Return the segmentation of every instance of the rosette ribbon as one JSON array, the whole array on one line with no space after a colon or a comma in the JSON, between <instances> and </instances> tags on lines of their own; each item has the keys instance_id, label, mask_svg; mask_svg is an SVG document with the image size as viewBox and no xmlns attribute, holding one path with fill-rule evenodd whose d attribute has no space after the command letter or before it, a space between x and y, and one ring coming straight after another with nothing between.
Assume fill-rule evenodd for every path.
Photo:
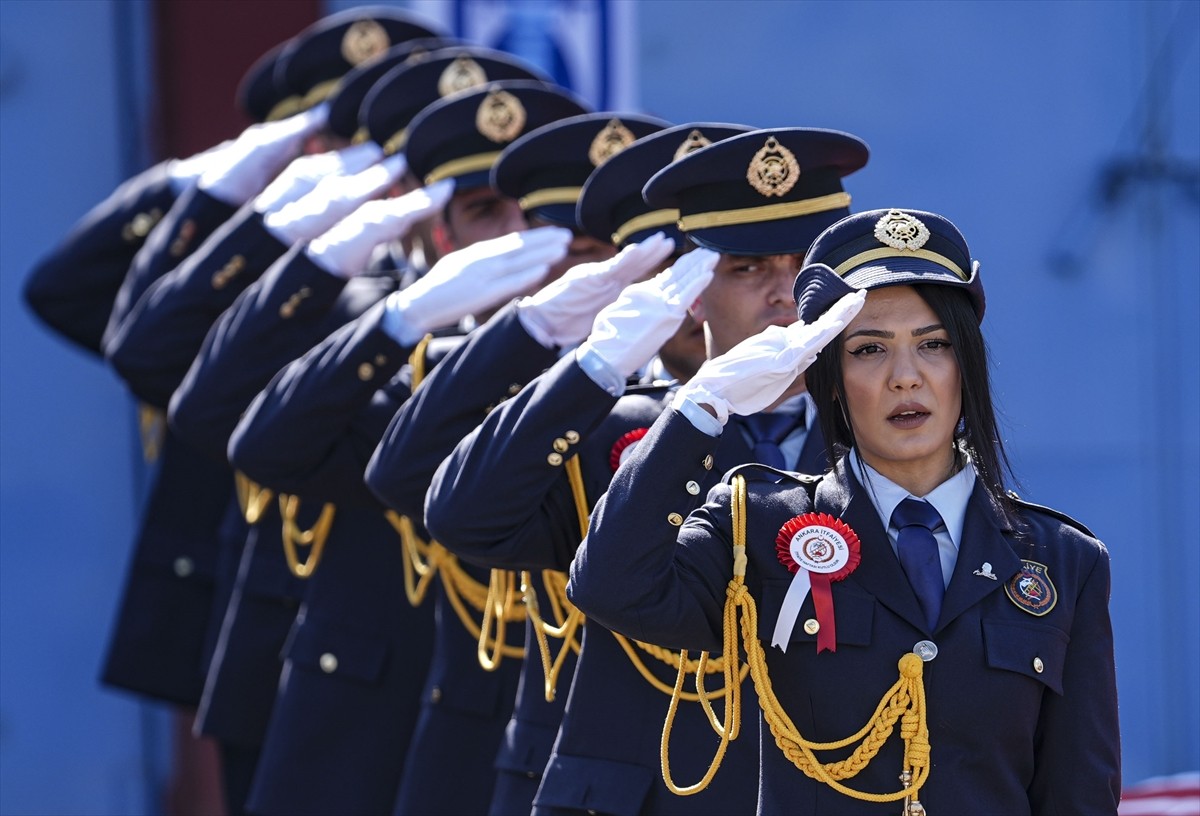
<instances>
[{"instance_id":1,"label":"rosette ribbon","mask_svg":"<svg viewBox=\"0 0 1200 816\"><path fill-rule=\"evenodd\" d=\"M772 644L785 652L801 608L807 596L811 593L817 622L817 653L827 650L836 653L836 628L831 583L843 579L854 571L861 559L861 546L857 535L845 522L826 513L807 513L792 518L781 529L776 540L777 558L794 576L783 601L773 634Z\"/></svg>"}]
</instances>

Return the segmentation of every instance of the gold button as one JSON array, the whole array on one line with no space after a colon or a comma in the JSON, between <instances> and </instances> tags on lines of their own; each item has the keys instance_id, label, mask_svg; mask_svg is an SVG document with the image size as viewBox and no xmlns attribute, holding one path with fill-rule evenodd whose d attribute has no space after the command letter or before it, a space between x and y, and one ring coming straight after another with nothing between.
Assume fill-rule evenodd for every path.
<instances>
[{"instance_id":1,"label":"gold button","mask_svg":"<svg viewBox=\"0 0 1200 816\"><path fill-rule=\"evenodd\" d=\"M683 522L683 518L680 514L676 513L670 513L667 518L668 522L674 526L680 526Z\"/></svg>"},{"instance_id":2,"label":"gold button","mask_svg":"<svg viewBox=\"0 0 1200 816\"><path fill-rule=\"evenodd\" d=\"M290 300L282 304L279 310L280 316L285 319L289 319L295 315L295 305Z\"/></svg>"},{"instance_id":3,"label":"gold button","mask_svg":"<svg viewBox=\"0 0 1200 816\"><path fill-rule=\"evenodd\" d=\"M929 662L936 658L938 654L938 647L933 641L927 640L922 640L914 644L912 651L924 662Z\"/></svg>"},{"instance_id":4,"label":"gold button","mask_svg":"<svg viewBox=\"0 0 1200 816\"><path fill-rule=\"evenodd\" d=\"M370 362L363 362L358 368L358 377L363 381L369 381L374 375L375 369Z\"/></svg>"},{"instance_id":5,"label":"gold button","mask_svg":"<svg viewBox=\"0 0 1200 816\"><path fill-rule=\"evenodd\" d=\"M547 461L550 465L554 466L558 466L562 464L563 460L562 455L556 452L551 452L547 457Z\"/></svg>"},{"instance_id":6,"label":"gold button","mask_svg":"<svg viewBox=\"0 0 1200 816\"><path fill-rule=\"evenodd\" d=\"M685 486L688 493L693 495L697 495L700 491L700 485L695 481L688 481Z\"/></svg>"},{"instance_id":7,"label":"gold button","mask_svg":"<svg viewBox=\"0 0 1200 816\"><path fill-rule=\"evenodd\" d=\"M374 361L376 366L382 366L387 363L387 359L386 355L382 354L376 354Z\"/></svg>"},{"instance_id":8,"label":"gold button","mask_svg":"<svg viewBox=\"0 0 1200 816\"><path fill-rule=\"evenodd\" d=\"M174 572L179 578L187 577L193 573L194 569L194 564L191 558L185 557L179 557L174 560L173 565Z\"/></svg>"},{"instance_id":9,"label":"gold button","mask_svg":"<svg viewBox=\"0 0 1200 816\"><path fill-rule=\"evenodd\" d=\"M565 438L556 438L553 443L554 450L560 453L565 453L568 449L569 445Z\"/></svg>"},{"instance_id":10,"label":"gold button","mask_svg":"<svg viewBox=\"0 0 1200 816\"><path fill-rule=\"evenodd\" d=\"M442 696L442 692L440 687L436 686L431 690L430 701L436 704L441 701Z\"/></svg>"},{"instance_id":11,"label":"gold button","mask_svg":"<svg viewBox=\"0 0 1200 816\"><path fill-rule=\"evenodd\" d=\"M713 458L711 454L705 457L702 463L705 470L711 470L713 466Z\"/></svg>"},{"instance_id":12,"label":"gold button","mask_svg":"<svg viewBox=\"0 0 1200 816\"><path fill-rule=\"evenodd\" d=\"M174 241L172 243L169 249L171 256L178 258L185 254L196 231L196 224L194 220L188 219L182 223Z\"/></svg>"},{"instance_id":13,"label":"gold button","mask_svg":"<svg viewBox=\"0 0 1200 816\"><path fill-rule=\"evenodd\" d=\"M1044 663L1040 657L1035 657L1032 664L1035 672L1039 674L1043 673L1044 669Z\"/></svg>"},{"instance_id":14,"label":"gold button","mask_svg":"<svg viewBox=\"0 0 1200 816\"><path fill-rule=\"evenodd\" d=\"M327 652L321 655L319 659L319 663L320 667L325 673L330 674L336 671L338 667L338 661L335 655Z\"/></svg>"},{"instance_id":15,"label":"gold button","mask_svg":"<svg viewBox=\"0 0 1200 816\"><path fill-rule=\"evenodd\" d=\"M568 443L574 444L578 442L580 438L579 433L573 430L568 430L564 435L564 436Z\"/></svg>"},{"instance_id":16,"label":"gold button","mask_svg":"<svg viewBox=\"0 0 1200 816\"><path fill-rule=\"evenodd\" d=\"M803 628L806 633L810 635L814 635L820 630L820 623L815 619L810 618L803 623Z\"/></svg>"},{"instance_id":17,"label":"gold button","mask_svg":"<svg viewBox=\"0 0 1200 816\"><path fill-rule=\"evenodd\" d=\"M519 393L521 389L520 385L516 383L512 383L508 388L508 395L515 395Z\"/></svg>"}]
</instances>

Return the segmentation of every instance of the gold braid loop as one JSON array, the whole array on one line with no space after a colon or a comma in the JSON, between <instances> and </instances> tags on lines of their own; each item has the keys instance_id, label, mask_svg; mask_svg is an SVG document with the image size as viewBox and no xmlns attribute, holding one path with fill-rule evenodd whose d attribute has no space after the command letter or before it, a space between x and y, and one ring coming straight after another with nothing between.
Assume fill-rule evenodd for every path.
<instances>
[{"instance_id":1,"label":"gold braid loop","mask_svg":"<svg viewBox=\"0 0 1200 816\"><path fill-rule=\"evenodd\" d=\"M805 739L783 709L772 688L762 644L758 637L757 606L744 584L745 574L746 487L744 477L738 476L733 479L732 511L733 525L734 575L728 587L724 616L725 654L737 655L737 650L729 645L730 623L741 609L741 628L747 659L765 721L781 751L803 773L845 795L862 801L881 802L904 800L915 809L920 807L915 798L928 778L930 767L930 748L922 661L915 654L905 653L898 662L899 679L884 695L869 721L856 733L835 742L814 742ZM904 787L894 792L878 794L859 791L841 784L841 780L852 778L865 769L891 735L898 720L905 746L904 761L901 777ZM838 762L822 763L813 752L844 748L859 741L849 757ZM663 779L672 787L664 749ZM694 789L700 789L712 776L707 774ZM670 714L664 729L664 747L670 722Z\"/></svg>"},{"instance_id":2,"label":"gold braid loop","mask_svg":"<svg viewBox=\"0 0 1200 816\"><path fill-rule=\"evenodd\" d=\"M489 578L489 585L483 603L483 618L478 636L477 654L481 666L489 672L498 669L504 655L523 658L525 649L506 645L506 628L508 623L524 621L526 613L521 603L522 595L516 588L516 578L514 573L508 570L492 569Z\"/></svg>"},{"instance_id":3,"label":"gold braid loop","mask_svg":"<svg viewBox=\"0 0 1200 816\"><path fill-rule=\"evenodd\" d=\"M149 464L156 462L160 454L166 431L166 416L164 411L160 409L145 403L139 403L138 412L138 424L143 453L144 461Z\"/></svg>"},{"instance_id":4,"label":"gold braid loop","mask_svg":"<svg viewBox=\"0 0 1200 816\"><path fill-rule=\"evenodd\" d=\"M555 700L557 682L567 655L573 652L578 655L580 647L577 633L585 619L583 613L571 604L565 595L566 575L560 571L543 570L543 582L551 603L557 626L552 626L542 618L531 575L527 570L520 573L521 588L543 668L544 678L544 695L547 703ZM553 637L565 641L557 655L551 658L548 637Z\"/></svg>"},{"instance_id":5,"label":"gold braid loop","mask_svg":"<svg viewBox=\"0 0 1200 816\"><path fill-rule=\"evenodd\" d=\"M307 530L301 530L296 521L301 499L295 495L279 494L279 503L282 520L282 542L285 555L290 570L297 578L306 579L312 576L320 560L331 529L335 513L335 505L327 503L323 505L321 512L314 526ZM311 547L307 558L303 563L299 559L297 547Z\"/></svg>"},{"instance_id":6,"label":"gold braid loop","mask_svg":"<svg viewBox=\"0 0 1200 816\"><path fill-rule=\"evenodd\" d=\"M257 484L240 471L235 471L235 486L240 508L247 523L253 525L258 522L273 496L272 491Z\"/></svg>"}]
</instances>

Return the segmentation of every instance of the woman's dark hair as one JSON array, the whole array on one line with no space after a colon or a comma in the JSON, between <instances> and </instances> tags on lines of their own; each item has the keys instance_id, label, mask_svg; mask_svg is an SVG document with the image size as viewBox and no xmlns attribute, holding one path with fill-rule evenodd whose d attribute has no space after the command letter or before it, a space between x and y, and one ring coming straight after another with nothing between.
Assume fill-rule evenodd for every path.
<instances>
[{"instance_id":1,"label":"woman's dark hair","mask_svg":"<svg viewBox=\"0 0 1200 816\"><path fill-rule=\"evenodd\" d=\"M993 503L1010 521L1014 521L1013 504L1006 494L1005 477L1012 470L999 434L990 390L988 352L975 312L964 290L935 284L915 284L911 287L931 308L947 331L960 369L962 416L954 433L956 445L970 455L978 476ZM837 462L855 442L844 407L845 399L842 363L843 338L840 334L816 359L806 372L807 388L815 403L830 462Z\"/></svg>"}]
</instances>

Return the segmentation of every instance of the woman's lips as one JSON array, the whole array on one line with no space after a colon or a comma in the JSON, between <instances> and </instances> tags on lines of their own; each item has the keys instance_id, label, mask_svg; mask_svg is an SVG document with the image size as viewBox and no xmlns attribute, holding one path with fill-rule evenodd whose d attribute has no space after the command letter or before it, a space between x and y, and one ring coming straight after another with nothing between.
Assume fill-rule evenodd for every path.
<instances>
[{"instance_id":1,"label":"woman's lips","mask_svg":"<svg viewBox=\"0 0 1200 816\"><path fill-rule=\"evenodd\" d=\"M922 426L932 415L920 405L900 406L895 412L888 416L887 421L895 427L902 429L913 429Z\"/></svg>"}]
</instances>

